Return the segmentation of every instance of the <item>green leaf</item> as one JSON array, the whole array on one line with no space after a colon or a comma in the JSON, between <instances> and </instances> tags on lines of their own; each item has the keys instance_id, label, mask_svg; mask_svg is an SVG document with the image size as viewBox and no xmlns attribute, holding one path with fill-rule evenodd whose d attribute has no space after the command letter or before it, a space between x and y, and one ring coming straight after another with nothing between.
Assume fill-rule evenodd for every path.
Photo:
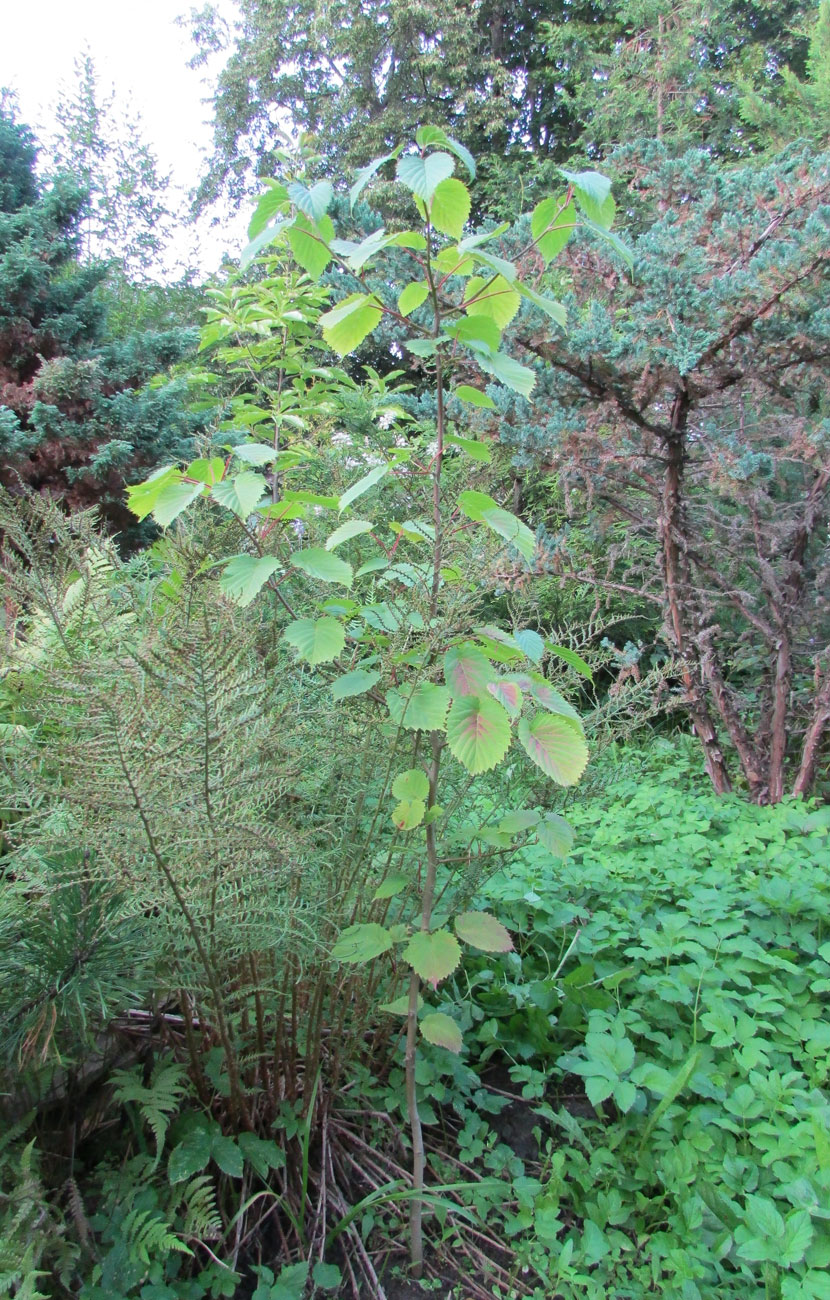
<instances>
[{"instance_id":1,"label":"green leaf","mask_svg":"<svg viewBox=\"0 0 830 1300\"><path fill-rule=\"evenodd\" d=\"M332 201L334 192L330 182L323 180L316 183L309 189L302 181L291 182L287 187L288 195L297 208L313 222L319 223L326 213Z\"/></svg>"},{"instance_id":2,"label":"green leaf","mask_svg":"<svg viewBox=\"0 0 830 1300\"><path fill-rule=\"evenodd\" d=\"M386 247L395 246L424 250L427 242L421 232L407 231L386 233L385 227L381 227L357 243L345 240L332 240L330 246L333 252L344 258L349 269L355 272L360 272L366 264L379 252Z\"/></svg>"},{"instance_id":3,"label":"green leaf","mask_svg":"<svg viewBox=\"0 0 830 1300\"><path fill-rule=\"evenodd\" d=\"M567 311L563 304L544 295L540 294L530 286L517 282L517 288L520 295L530 301L539 309L558 324L565 330L567 323Z\"/></svg>"},{"instance_id":4,"label":"green leaf","mask_svg":"<svg viewBox=\"0 0 830 1300\"><path fill-rule=\"evenodd\" d=\"M285 1153L273 1140L263 1139L249 1132L242 1132L237 1140L245 1160L262 1178L266 1178L270 1169L279 1169L285 1166Z\"/></svg>"},{"instance_id":5,"label":"green leaf","mask_svg":"<svg viewBox=\"0 0 830 1300\"><path fill-rule=\"evenodd\" d=\"M452 177L440 182L436 187L429 209L431 223L438 230L456 240L461 238L464 226L469 217L471 206L470 194L465 184L459 179Z\"/></svg>"},{"instance_id":6,"label":"green leaf","mask_svg":"<svg viewBox=\"0 0 830 1300\"><path fill-rule=\"evenodd\" d=\"M588 680L593 681L591 668L577 653L568 647L560 646L548 640L545 645L548 651L562 660L577 671L580 675Z\"/></svg>"},{"instance_id":7,"label":"green leaf","mask_svg":"<svg viewBox=\"0 0 830 1300\"><path fill-rule=\"evenodd\" d=\"M513 941L507 929L494 917L487 913L476 911L469 911L457 916L454 923L457 936L464 942L478 950L494 953L505 953L513 950Z\"/></svg>"},{"instance_id":8,"label":"green leaf","mask_svg":"<svg viewBox=\"0 0 830 1300\"><path fill-rule=\"evenodd\" d=\"M524 832L536 826L540 820L540 813L529 810L522 809L507 813L497 825L498 832L507 834L511 836Z\"/></svg>"},{"instance_id":9,"label":"green leaf","mask_svg":"<svg viewBox=\"0 0 830 1300\"><path fill-rule=\"evenodd\" d=\"M595 171L575 173L560 168L560 172L573 188L574 194L581 209L590 220L606 228L610 226L613 219L614 210L610 179Z\"/></svg>"},{"instance_id":10,"label":"green leaf","mask_svg":"<svg viewBox=\"0 0 830 1300\"><path fill-rule=\"evenodd\" d=\"M399 149L394 151L373 160L365 166L357 171L355 175L355 180L349 191L350 209L353 209L358 197L366 185L383 165L397 156Z\"/></svg>"},{"instance_id":11,"label":"green leaf","mask_svg":"<svg viewBox=\"0 0 830 1300\"><path fill-rule=\"evenodd\" d=\"M211 490L212 497L221 505L242 519L246 519L258 505L267 491L267 482L263 476L251 470L247 470L214 484Z\"/></svg>"},{"instance_id":12,"label":"green leaf","mask_svg":"<svg viewBox=\"0 0 830 1300\"><path fill-rule=\"evenodd\" d=\"M442 152L436 152L424 158L416 154L403 155L398 160L396 174L399 181L414 194L429 205L438 185L453 174L454 164L449 154Z\"/></svg>"},{"instance_id":13,"label":"green leaf","mask_svg":"<svg viewBox=\"0 0 830 1300\"><path fill-rule=\"evenodd\" d=\"M241 1178L244 1170L243 1155L237 1143L231 1138L220 1135L213 1138L211 1150L211 1156L221 1171L230 1177Z\"/></svg>"},{"instance_id":14,"label":"green leaf","mask_svg":"<svg viewBox=\"0 0 830 1300\"><path fill-rule=\"evenodd\" d=\"M392 946L393 941L388 929L376 923L361 923L349 927L342 931L331 953L332 958L346 963L357 964L369 961L389 950Z\"/></svg>"},{"instance_id":15,"label":"green leaf","mask_svg":"<svg viewBox=\"0 0 830 1300\"><path fill-rule=\"evenodd\" d=\"M481 355L488 356L495 353L501 341L501 331L491 316L474 314L462 317L455 322L445 326L447 334L465 344L475 353L477 358Z\"/></svg>"},{"instance_id":16,"label":"green leaf","mask_svg":"<svg viewBox=\"0 0 830 1300\"><path fill-rule=\"evenodd\" d=\"M330 218L326 217L316 224L299 214L287 229L287 237L295 258L299 264L315 281L319 279L332 259L332 254L327 242L333 237L334 231Z\"/></svg>"},{"instance_id":17,"label":"green leaf","mask_svg":"<svg viewBox=\"0 0 830 1300\"><path fill-rule=\"evenodd\" d=\"M281 567L279 559L271 556L258 557L246 555L240 555L233 558L225 567L219 579L220 590L231 600L243 607L249 605L274 573Z\"/></svg>"},{"instance_id":18,"label":"green leaf","mask_svg":"<svg viewBox=\"0 0 830 1300\"><path fill-rule=\"evenodd\" d=\"M391 815L393 823L399 830L407 831L415 828L422 822L426 809L424 801L418 797L414 799L403 799L396 806Z\"/></svg>"},{"instance_id":19,"label":"green leaf","mask_svg":"<svg viewBox=\"0 0 830 1300\"><path fill-rule=\"evenodd\" d=\"M390 561L384 556L379 556L371 559L360 566L355 573L355 577L358 578L365 576L373 572L377 572L385 569L389 567Z\"/></svg>"},{"instance_id":20,"label":"green leaf","mask_svg":"<svg viewBox=\"0 0 830 1300\"><path fill-rule=\"evenodd\" d=\"M478 407L495 410L496 405L492 398L484 392L469 385L459 385L453 392L453 396L462 401Z\"/></svg>"},{"instance_id":21,"label":"green leaf","mask_svg":"<svg viewBox=\"0 0 830 1300\"><path fill-rule=\"evenodd\" d=\"M618 237L613 231L607 230L594 222L586 221L585 225L590 229L620 257L631 270L634 265L634 257L632 249Z\"/></svg>"},{"instance_id":22,"label":"green leaf","mask_svg":"<svg viewBox=\"0 0 830 1300\"><path fill-rule=\"evenodd\" d=\"M549 712L560 715L573 721L581 731L583 727L582 720L574 707L558 692L551 687L544 679L540 679L535 675L531 675L528 679L524 689L528 690L534 700Z\"/></svg>"},{"instance_id":23,"label":"green leaf","mask_svg":"<svg viewBox=\"0 0 830 1300\"><path fill-rule=\"evenodd\" d=\"M325 549L317 547L294 552L289 557L294 567L300 569L313 578L326 582L338 583L350 590L353 584L353 570L351 565Z\"/></svg>"},{"instance_id":24,"label":"green leaf","mask_svg":"<svg viewBox=\"0 0 830 1300\"><path fill-rule=\"evenodd\" d=\"M417 686L409 697L394 689L387 692L386 699L388 708L393 721L413 730L443 730L447 713L450 703L450 695L446 687L430 683L424 683Z\"/></svg>"},{"instance_id":25,"label":"green leaf","mask_svg":"<svg viewBox=\"0 0 830 1300\"><path fill-rule=\"evenodd\" d=\"M464 277L470 275L474 270L474 263L471 256L461 251L460 247L450 245L442 249L433 259L433 269L440 272L442 276L457 276Z\"/></svg>"},{"instance_id":26,"label":"green leaf","mask_svg":"<svg viewBox=\"0 0 830 1300\"><path fill-rule=\"evenodd\" d=\"M414 281L407 284L401 292L398 298L398 310L402 315L407 316L425 301L429 292L428 284L421 281Z\"/></svg>"},{"instance_id":27,"label":"green leaf","mask_svg":"<svg viewBox=\"0 0 830 1300\"><path fill-rule=\"evenodd\" d=\"M385 878L375 891L372 897L373 901L382 901L397 896L408 886L410 882L408 877L398 874L394 874Z\"/></svg>"},{"instance_id":28,"label":"green leaf","mask_svg":"<svg viewBox=\"0 0 830 1300\"><path fill-rule=\"evenodd\" d=\"M491 453L488 445L479 441L447 434L445 441L447 445L459 447L474 460L481 463L491 463Z\"/></svg>"},{"instance_id":29,"label":"green leaf","mask_svg":"<svg viewBox=\"0 0 830 1300\"><path fill-rule=\"evenodd\" d=\"M370 690L381 679L381 673L374 670L356 669L340 677L333 682L331 689L333 700L338 701L363 694Z\"/></svg>"},{"instance_id":30,"label":"green leaf","mask_svg":"<svg viewBox=\"0 0 830 1300\"><path fill-rule=\"evenodd\" d=\"M283 218L259 232L243 249L240 255L240 269L244 271L261 251L276 239L290 224L288 218ZM203 333L203 340L202 347L206 346ZM210 342L216 341L211 338Z\"/></svg>"},{"instance_id":31,"label":"green leaf","mask_svg":"<svg viewBox=\"0 0 830 1300\"><path fill-rule=\"evenodd\" d=\"M476 359L481 369L487 373L492 375L507 387L525 397L529 396L537 380L534 371L518 362L513 358L501 352L494 352L489 355L477 355Z\"/></svg>"},{"instance_id":32,"label":"green leaf","mask_svg":"<svg viewBox=\"0 0 830 1300\"><path fill-rule=\"evenodd\" d=\"M467 490L459 494L457 501L458 507L467 517L475 522L482 522L484 510L498 509L498 503L488 494L472 490Z\"/></svg>"},{"instance_id":33,"label":"green leaf","mask_svg":"<svg viewBox=\"0 0 830 1300\"><path fill-rule=\"evenodd\" d=\"M312 1271L312 1280L314 1285L324 1290L333 1290L339 1287L342 1281L342 1274L338 1265L326 1263L318 1260L314 1265Z\"/></svg>"},{"instance_id":34,"label":"green leaf","mask_svg":"<svg viewBox=\"0 0 830 1300\"><path fill-rule=\"evenodd\" d=\"M199 458L191 462L187 467L186 476L190 479L198 481L206 485L212 485L218 482L223 478L225 470L225 461L221 456L211 458Z\"/></svg>"},{"instance_id":35,"label":"green leaf","mask_svg":"<svg viewBox=\"0 0 830 1300\"><path fill-rule=\"evenodd\" d=\"M128 485L126 490L129 509L140 521L151 513L155 506L159 495L165 485L172 482L181 481L181 472L175 465L160 467L146 480L138 484Z\"/></svg>"},{"instance_id":36,"label":"green leaf","mask_svg":"<svg viewBox=\"0 0 830 1300\"><path fill-rule=\"evenodd\" d=\"M205 489L204 484L200 482L191 483L184 481L179 473L178 479L166 482L157 495L151 511L152 516L161 527L168 527Z\"/></svg>"},{"instance_id":37,"label":"green leaf","mask_svg":"<svg viewBox=\"0 0 830 1300\"><path fill-rule=\"evenodd\" d=\"M423 357L428 357L434 355L438 347L438 342L432 338L413 338L405 341L405 345L409 351L418 356Z\"/></svg>"},{"instance_id":38,"label":"green leaf","mask_svg":"<svg viewBox=\"0 0 830 1300\"><path fill-rule=\"evenodd\" d=\"M419 1024L421 1034L430 1043L456 1053L460 1053L463 1043L461 1031L456 1021L444 1013L440 1012L432 1012L423 1017Z\"/></svg>"},{"instance_id":39,"label":"green leaf","mask_svg":"<svg viewBox=\"0 0 830 1300\"><path fill-rule=\"evenodd\" d=\"M384 477L390 471L390 466L385 464L374 468L354 484L339 498L338 505L339 514L341 513L350 505Z\"/></svg>"},{"instance_id":40,"label":"green leaf","mask_svg":"<svg viewBox=\"0 0 830 1300\"><path fill-rule=\"evenodd\" d=\"M499 678L486 684L486 689L506 710L511 719L515 719L521 714L522 706L522 694L518 685L514 682Z\"/></svg>"},{"instance_id":41,"label":"green leaf","mask_svg":"<svg viewBox=\"0 0 830 1300\"><path fill-rule=\"evenodd\" d=\"M404 960L413 968L420 978L436 987L438 983L452 973L458 967L461 957L461 950L457 939L447 930L442 929L432 933L419 931L412 935L402 954Z\"/></svg>"},{"instance_id":42,"label":"green leaf","mask_svg":"<svg viewBox=\"0 0 830 1300\"><path fill-rule=\"evenodd\" d=\"M248 227L248 237L252 240L266 227L273 217L287 209L289 202L289 196L287 188L278 181L265 182L268 186L257 202Z\"/></svg>"},{"instance_id":43,"label":"green leaf","mask_svg":"<svg viewBox=\"0 0 830 1300\"><path fill-rule=\"evenodd\" d=\"M583 773L588 761L588 751L584 737L569 719L555 715L539 714L529 723L523 719L518 724L518 739L534 763L557 783L564 786L574 785Z\"/></svg>"},{"instance_id":44,"label":"green leaf","mask_svg":"<svg viewBox=\"0 0 830 1300\"><path fill-rule=\"evenodd\" d=\"M531 629L525 629L514 632L514 638L526 657L539 664L545 651L545 643L542 637L535 631Z\"/></svg>"},{"instance_id":45,"label":"green leaf","mask_svg":"<svg viewBox=\"0 0 830 1300\"><path fill-rule=\"evenodd\" d=\"M211 1155L211 1134L205 1127L193 1127L182 1141L172 1149L168 1163L168 1177L171 1183L175 1184L202 1172L208 1165Z\"/></svg>"},{"instance_id":46,"label":"green leaf","mask_svg":"<svg viewBox=\"0 0 830 1300\"><path fill-rule=\"evenodd\" d=\"M525 523L509 512L499 507L482 510L481 521L516 548L529 563L533 560L536 550L536 540L534 535Z\"/></svg>"},{"instance_id":47,"label":"green leaf","mask_svg":"<svg viewBox=\"0 0 830 1300\"><path fill-rule=\"evenodd\" d=\"M519 292L501 274L489 280L476 276L469 279L465 287L464 302L464 309L468 316L481 315L493 320L501 331L511 322L519 310L521 299Z\"/></svg>"},{"instance_id":48,"label":"green leaf","mask_svg":"<svg viewBox=\"0 0 830 1300\"><path fill-rule=\"evenodd\" d=\"M564 859L569 853L572 847L574 839L574 831L566 821L555 813L548 813L537 825L536 832L539 842L555 856Z\"/></svg>"},{"instance_id":49,"label":"green leaf","mask_svg":"<svg viewBox=\"0 0 830 1300\"><path fill-rule=\"evenodd\" d=\"M350 520L339 526L327 539L325 545L326 551L331 551L346 541L356 536L370 532L374 526L370 521L360 520Z\"/></svg>"},{"instance_id":50,"label":"green leaf","mask_svg":"<svg viewBox=\"0 0 830 1300\"><path fill-rule=\"evenodd\" d=\"M408 1016L409 1004L409 998L408 994L403 994L392 1002L381 1004L379 1010L392 1014ZM419 995L417 1001L419 1011L424 1005L423 998Z\"/></svg>"},{"instance_id":51,"label":"green leaf","mask_svg":"<svg viewBox=\"0 0 830 1300\"><path fill-rule=\"evenodd\" d=\"M391 791L394 798L403 800L408 799L417 799L426 800L429 792L429 781L425 773L420 769L411 769L398 775L393 782Z\"/></svg>"},{"instance_id":52,"label":"green leaf","mask_svg":"<svg viewBox=\"0 0 830 1300\"><path fill-rule=\"evenodd\" d=\"M260 467L274 462L279 454L272 445L260 443L244 443L233 447L233 456L245 463Z\"/></svg>"},{"instance_id":53,"label":"green leaf","mask_svg":"<svg viewBox=\"0 0 830 1300\"><path fill-rule=\"evenodd\" d=\"M444 676L446 684L452 696L481 695L495 676L492 666L481 650L472 643L467 642L449 648L443 657Z\"/></svg>"},{"instance_id":54,"label":"green leaf","mask_svg":"<svg viewBox=\"0 0 830 1300\"><path fill-rule=\"evenodd\" d=\"M356 293L349 296L335 307L320 317L320 323L325 340L332 349L342 356L354 350L372 331L378 323L382 314L381 304L375 296Z\"/></svg>"},{"instance_id":55,"label":"green leaf","mask_svg":"<svg viewBox=\"0 0 830 1300\"><path fill-rule=\"evenodd\" d=\"M313 666L334 661L345 647L345 635L343 627L338 620L329 616L324 616L316 620L308 619L298 619L289 624L283 634L285 640L298 650L300 657Z\"/></svg>"},{"instance_id":56,"label":"green leaf","mask_svg":"<svg viewBox=\"0 0 830 1300\"><path fill-rule=\"evenodd\" d=\"M508 749L511 737L510 719L504 708L488 693L480 696L464 695L454 699L447 720L447 739L450 750L462 765L473 775L492 769L502 760Z\"/></svg>"},{"instance_id":57,"label":"green leaf","mask_svg":"<svg viewBox=\"0 0 830 1300\"><path fill-rule=\"evenodd\" d=\"M546 199L537 204L531 216L531 232L540 254L546 263L554 259L570 238L576 225L576 211L573 202L565 203L566 195Z\"/></svg>"},{"instance_id":58,"label":"green leaf","mask_svg":"<svg viewBox=\"0 0 830 1300\"><path fill-rule=\"evenodd\" d=\"M514 263L490 253L484 252L479 249L473 253L474 260L502 277L512 284L517 278L517 271ZM460 242L459 247L466 249L470 247L470 240L466 239Z\"/></svg>"}]
</instances>

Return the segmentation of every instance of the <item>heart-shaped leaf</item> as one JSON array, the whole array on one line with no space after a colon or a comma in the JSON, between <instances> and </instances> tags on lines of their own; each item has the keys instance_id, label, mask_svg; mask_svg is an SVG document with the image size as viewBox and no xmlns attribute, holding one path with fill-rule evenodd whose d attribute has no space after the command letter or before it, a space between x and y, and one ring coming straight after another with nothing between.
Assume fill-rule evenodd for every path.
<instances>
[{"instance_id":1,"label":"heart-shaped leaf","mask_svg":"<svg viewBox=\"0 0 830 1300\"><path fill-rule=\"evenodd\" d=\"M446 687L430 683L425 683L416 687L411 694L405 694L398 690L390 690L386 696L387 705L393 721L413 730L443 730L450 701L450 695Z\"/></svg>"},{"instance_id":2,"label":"heart-shaped leaf","mask_svg":"<svg viewBox=\"0 0 830 1300\"><path fill-rule=\"evenodd\" d=\"M415 281L406 285L399 295L398 302L398 311L406 317L424 303L428 295L428 285L422 281Z\"/></svg>"},{"instance_id":3,"label":"heart-shaped leaf","mask_svg":"<svg viewBox=\"0 0 830 1300\"><path fill-rule=\"evenodd\" d=\"M480 696L462 695L454 700L447 719L447 739L450 750L454 755L471 774L475 775L493 768L501 761L508 749L511 737L510 719L504 708L487 693Z\"/></svg>"},{"instance_id":4,"label":"heart-shaped leaf","mask_svg":"<svg viewBox=\"0 0 830 1300\"><path fill-rule=\"evenodd\" d=\"M213 498L221 505L243 519L247 518L263 498L268 486L264 477L252 470L247 470L214 484L211 491Z\"/></svg>"},{"instance_id":5,"label":"heart-shaped leaf","mask_svg":"<svg viewBox=\"0 0 830 1300\"><path fill-rule=\"evenodd\" d=\"M566 202L566 195L544 199L536 205L531 216L531 233L537 244L538 251L546 262L553 260L565 245L575 229L576 221L576 212L574 204Z\"/></svg>"},{"instance_id":6,"label":"heart-shaped leaf","mask_svg":"<svg viewBox=\"0 0 830 1300\"><path fill-rule=\"evenodd\" d=\"M468 189L461 180L451 177L440 182L436 187L429 209L431 223L438 230L456 240L461 238L464 226L469 217L471 208L471 199Z\"/></svg>"},{"instance_id":7,"label":"heart-shaped leaf","mask_svg":"<svg viewBox=\"0 0 830 1300\"><path fill-rule=\"evenodd\" d=\"M564 859L569 853L574 841L574 831L566 821L555 813L548 813L537 825L536 832L539 842L555 856Z\"/></svg>"},{"instance_id":8,"label":"heart-shaped leaf","mask_svg":"<svg viewBox=\"0 0 830 1300\"><path fill-rule=\"evenodd\" d=\"M329 616L324 616L316 620L308 619L297 619L287 626L283 635L285 640L299 651L300 657L313 666L335 660L345 647L345 634L341 623L336 619Z\"/></svg>"},{"instance_id":9,"label":"heart-shaped leaf","mask_svg":"<svg viewBox=\"0 0 830 1300\"><path fill-rule=\"evenodd\" d=\"M435 986L453 972L457 967L461 958L461 948L456 938L450 931L441 929L433 933L419 931L412 935L402 955L404 959L416 972L420 978Z\"/></svg>"},{"instance_id":10,"label":"heart-shaped leaf","mask_svg":"<svg viewBox=\"0 0 830 1300\"><path fill-rule=\"evenodd\" d=\"M382 315L382 308L380 302L375 296L356 293L346 298L334 308L320 316L320 324L325 340L334 351L343 356L355 349L377 325Z\"/></svg>"},{"instance_id":11,"label":"heart-shaped leaf","mask_svg":"<svg viewBox=\"0 0 830 1300\"><path fill-rule=\"evenodd\" d=\"M396 171L398 180L420 199L429 205L439 184L453 174L454 164L451 156L443 152L436 152L424 158L417 154L408 154L399 158Z\"/></svg>"},{"instance_id":12,"label":"heart-shaped leaf","mask_svg":"<svg viewBox=\"0 0 830 1300\"><path fill-rule=\"evenodd\" d=\"M219 579L219 585L224 594L241 606L249 605L271 576L281 567L278 559L269 556L261 557L241 555L232 559L225 567Z\"/></svg>"}]
</instances>

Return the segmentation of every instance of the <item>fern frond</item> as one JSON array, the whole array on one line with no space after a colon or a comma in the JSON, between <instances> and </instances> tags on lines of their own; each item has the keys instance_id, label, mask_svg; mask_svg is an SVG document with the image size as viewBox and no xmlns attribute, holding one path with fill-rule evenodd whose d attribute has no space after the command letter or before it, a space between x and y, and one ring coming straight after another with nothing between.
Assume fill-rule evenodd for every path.
<instances>
[{"instance_id":1,"label":"fern frond","mask_svg":"<svg viewBox=\"0 0 830 1300\"><path fill-rule=\"evenodd\" d=\"M153 1132L156 1148L155 1165L160 1159L171 1118L178 1113L183 1099L190 1090L186 1072L183 1066L175 1062L159 1062L154 1069L149 1086L145 1086L137 1069L129 1071L121 1070L115 1071L112 1076L115 1100L122 1103L135 1103L138 1107L143 1121Z\"/></svg>"},{"instance_id":2,"label":"fern frond","mask_svg":"<svg viewBox=\"0 0 830 1300\"><path fill-rule=\"evenodd\" d=\"M223 1228L222 1220L217 1207L215 1187L212 1178L205 1173L191 1179L184 1187L180 1200L181 1212L184 1216L184 1236L203 1241L215 1240L221 1236Z\"/></svg>"},{"instance_id":3,"label":"fern frond","mask_svg":"<svg viewBox=\"0 0 830 1300\"><path fill-rule=\"evenodd\" d=\"M123 1236L129 1255L134 1259L148 1267L153 1262L172 1252L193 1255L192 1251L175 1233L163 1215L157 1210L133 1209L124 1219L121 1226Z\"/></svg>"}]
</instances>

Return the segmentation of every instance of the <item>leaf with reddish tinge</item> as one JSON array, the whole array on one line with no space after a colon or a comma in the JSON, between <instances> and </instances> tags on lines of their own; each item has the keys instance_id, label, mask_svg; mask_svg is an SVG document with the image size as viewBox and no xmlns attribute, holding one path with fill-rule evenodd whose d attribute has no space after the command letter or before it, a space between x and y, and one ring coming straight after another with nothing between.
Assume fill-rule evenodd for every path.
<instances>
[{"instance_id":1,"label":"leaf with reddish tinge","mask_svg":"<svg viewBox=\"0 0 830 1300\"><path fill-rule=\"evenodd\" d=\"M529 723L523 719L519 721L518 734L520 742L534 763L557 783L564 786L574 785L583 773L588 761L588 751L584 737L572 719L563 716L539 714Z\"/></svg>"},{"instance_id":2,"label":"leaf with reddish tinge","mask_svg":"<svg viewBox=\"0 0 830 1300\"><path fill-rule=\"evenodd\" d=\"M514 719L520 715L522 707L522 696L521 691L515 682L500 679L487 683L487 690L506 710L510 717Z\"/></svg>"},{"instance_id":3,"label":"leaf with reddish tinge","mask_svg":"<svg viewBox=\"0 0 830 1300\"><path fill-rule=\"evenodd\" d=\"M482 694L495 675L493 668L481 650L470 642L448 648L444 656L444 675L446 683L453 697Z\"/></svg>"},{"instance_id":4,"label":"leaf with reddish tinge","mask_svg":"<svg viewBox=\"0 0 830 1300\"><path fill-rule=\"evenodd\" d=\"M447 739L450 750L462 765L473 775L492 769L502 760L510 744L511 734L510 720L504 708L488 694L480 696L461 696L453 702L447 720Z\"/></svg>"}]
</instances>

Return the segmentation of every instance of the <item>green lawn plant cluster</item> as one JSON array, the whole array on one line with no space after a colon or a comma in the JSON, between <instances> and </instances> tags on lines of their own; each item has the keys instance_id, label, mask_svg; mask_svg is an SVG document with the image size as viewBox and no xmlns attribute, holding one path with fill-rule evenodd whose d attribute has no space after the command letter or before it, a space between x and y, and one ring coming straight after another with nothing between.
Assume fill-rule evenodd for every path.
<instances>
[{"instance_id":1,"label":"green lawn plant cluster","mask_svg":"<svg viewBox=\"0 0 830 1300\"><path fill-rule=\"evenodd\" d=\"M577 844L564 863L530 844L489 887L483 900L513 929L517 950L498 961L468 963L472 1020L464 1034L476 1072L489 1061L508 1060L514 1085L535 1107L542 1166L521 1168L495 1141L483 1118L470 1115L461 1134L461 1156L512 1176L513 1201L505 1210L503 1185L487 1211L488 1224L517 1251L519 1279L535 1284L537 1297L665 1297L676 1300L822 1299L830 1294L830 1031L827 1008L830 991L830 810L793 802L763 809L716 795L694 772L691 746L657 740L642 763L615 777L611 755L604 793L568 809Z\"/></svg>"}]
</instances>

